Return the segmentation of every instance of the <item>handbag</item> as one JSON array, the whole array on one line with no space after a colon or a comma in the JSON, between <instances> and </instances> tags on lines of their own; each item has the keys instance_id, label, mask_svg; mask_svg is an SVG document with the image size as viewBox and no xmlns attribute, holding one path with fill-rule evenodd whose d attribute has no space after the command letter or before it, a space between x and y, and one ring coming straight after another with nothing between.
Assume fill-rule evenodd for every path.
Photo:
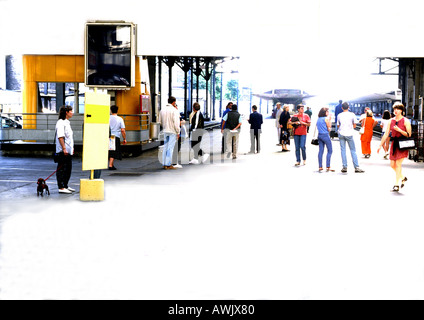
<instances>
[{"instance_id":1,"label":"handbag","mask_svg":"<svg viewBox=\"0 0 424 320\"><path fill-rule=\"evenodd\" d=\"M319 143L319 142L317 138L313 138L311 141L312 146L313 145L317 145L318 147Z\"/></svg>"},{"instance_id":2,"label":"handbag","mask_svg":"<svg viewBox=\"0 0 424 320\"><path fill-rule=\"evenodd\" d=\"M360 135L363 135L365 132L365 127L361 127L360 131L359 132Z\"/></svg>"},{"instance_id":3,"label":"handbag","mask_svg":"<svg viewBox=\"0 0 424 320\"><path fill-rule=\"evenodd\" d=\"M313 145L317 145L318 147L319 143L318 138L315 138L317 129L317 127L315 127L314 136L315 137L311 140L311 144Z\"/></svg>"},{"instance_id":4,"label":"handbag","mask_svg":"<svg viewBox=\"0 0 424 320\"><path fill-rule=\"evenodd\" d=\"M403 139L399 139L399 150L401 150L401 151L414 149L416 148L415 139L411 138L405 138Z\"/></svg>"},{"instance_id":5,"label":"handbag","mask_svg":"<svg viewBox=\"0 0 424 320\"><path fill-rule=\"evenodd\" d=\"M292 125L295 129L296 128L300 125L297 124L294 124L294 122L298 122L299 120L299 118L297 117L292 117L291 119Z\"/></svg>"},{"instance_id":6,"label":"handbag","mask_svg":"<svg viewBox=\"0 0 424 320\"><path fill-rule=\"evenodd\" d=\"M116 137L113 135L111 135L109 139L109 151L116 151Z\"/></svg>"},{"instance_id":7,"label":"handbag","mask_svg":"<svg viewBox=\"0 0 424 320\"><path fill-rule=\"evenodd\" d=\"M54 163L58 163L63 161L64 157L65 157L64 152L56 153L56 151L53 155L53 159Z\"/></svg>"}]
</instances>

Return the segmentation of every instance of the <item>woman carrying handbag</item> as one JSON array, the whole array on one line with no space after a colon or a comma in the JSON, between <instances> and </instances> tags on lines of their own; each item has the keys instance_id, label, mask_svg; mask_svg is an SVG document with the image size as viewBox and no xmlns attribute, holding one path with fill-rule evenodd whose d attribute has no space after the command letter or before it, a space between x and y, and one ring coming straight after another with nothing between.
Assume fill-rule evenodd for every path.
<instances>
[{"instance_id":1,"label":"woman carrying handbag","mask_svg":"<svg viewBox=\"0 0 424 320\"><path fill-rule=\"evenodd\" d=\"M405 109L402 103L397 103L393 106L395 118L391 120L390 126L383 137L380 145L377 152L379 153L383 145L388 138L389 140L389 135L391 132L391 140L392 142L390 151L390 155L391 167L396 173L396 177L395 184L391 191L398 192L400 188L403 188L405 184L408 179L403 175L402 168L402 164L405 158L409 157L409 149L402 150L399 141L403 139L411 137L411 124L409 120L403 116Z\"/></svg>"}]
</instances>

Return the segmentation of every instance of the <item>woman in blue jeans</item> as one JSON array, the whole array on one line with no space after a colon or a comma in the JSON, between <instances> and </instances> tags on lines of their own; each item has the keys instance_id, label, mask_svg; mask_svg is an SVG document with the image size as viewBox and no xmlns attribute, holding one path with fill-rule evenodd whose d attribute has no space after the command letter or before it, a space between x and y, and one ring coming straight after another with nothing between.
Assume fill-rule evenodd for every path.
<instances>
[{"instance_id":1,"label":"woman in blue jeans","mask_svg":"<svg viewBox=\"0 0 424 320\"><path fill-rule=\"evenodd\" d=\"M325 146L327 147L326 170L328 172L335 172L331 168L331 158L333 150L331 141L329 133L331 130L331 116L329 116L329 108L322 108L318 114L319 120L318 118L317 124L319 147L318 159L319 165L319 172L323 172L323 157Z\"/></svg>"}]
</instances>

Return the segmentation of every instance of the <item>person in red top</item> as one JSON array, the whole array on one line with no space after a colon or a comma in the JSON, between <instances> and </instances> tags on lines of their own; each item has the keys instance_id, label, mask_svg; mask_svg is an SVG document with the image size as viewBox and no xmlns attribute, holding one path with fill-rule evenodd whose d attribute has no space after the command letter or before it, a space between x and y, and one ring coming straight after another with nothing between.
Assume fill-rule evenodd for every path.
<instances>
[{"instance_id":1,"label":"person in red top","mask_svg":"<svg viewBox=\"0 0 424 320\"><path fill-rule=\"evenodd\" d=\"M293 125L294 131L294 138L296 150L296 166L299 166L301 161L300 154L301 149L302 151L302 156L304 166L306 163L306 141L307 129L311 123L310 117L304 113L304 107L301 103L297 107L298 113L289 120L289 124Z\"/></svg>"},{"instance_id":2,"label":"person in red top","mask_svg":"<svg viewBox=\"0 0 424 320\"><path fill-rule=\"evenodd\" d=\"M377 152L379 153L383 145L388 138L390 133L392 142L390 152L391 167L396 173L396 181L393 189L394 193L399 191L399 184L401 189L407 180L407 178L403 175L402 170L402 164L405 158L409 156L409 150L399 150L399 139L406 137L411 137L411 124L409 120L403 116L405 109L404 104L397 103L393 106L395 117L391 122L389 128L384 135L382 139L379 147Z\"/></svg>"}]
</instances>

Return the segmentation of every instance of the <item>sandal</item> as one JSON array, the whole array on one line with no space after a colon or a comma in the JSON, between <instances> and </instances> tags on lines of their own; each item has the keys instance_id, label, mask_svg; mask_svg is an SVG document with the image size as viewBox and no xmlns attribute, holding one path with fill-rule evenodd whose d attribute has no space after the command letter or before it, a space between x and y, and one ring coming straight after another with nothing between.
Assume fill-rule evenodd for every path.
<instances>
[{"instance_id":1,"label":"sandal","mask_svg":"<svg viewBox=\"0 0 424 320\"><path fill-rule=\"evenodd\" d=\"M394 192L399 192L399 186L395 185L392 190Z\"/></svg>"},{"instance_id":2,"label":"sandal","mask_svg":"<svg viewBox=\"0 0 424 320\"><path fill-rule=\"evenodd\" d=\"M405 182L409 181L408 180L406 176L402 181L401 188L403 188L405 184Z\"/></svg>"}]
</instances>

